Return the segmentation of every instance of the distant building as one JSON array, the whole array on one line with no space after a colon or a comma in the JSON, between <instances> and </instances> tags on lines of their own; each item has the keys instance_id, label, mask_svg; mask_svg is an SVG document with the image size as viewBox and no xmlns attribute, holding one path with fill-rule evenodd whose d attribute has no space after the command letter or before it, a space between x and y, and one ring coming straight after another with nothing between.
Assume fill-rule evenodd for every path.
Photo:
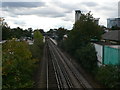
<instances>
[{"instance_id":1,"label":"distant building","mask_svg":"<svg viewBox=\"0 0 120 90\"><path fill-rule=\"evenodd\" d=\"M120 0L118 3L118 18L120 18Z\"/></svg>"},{"instance_id":2,"label":"distant building","mask_svg":"<svg viewBox=\"0 0 120 90\"><path fill-rule=\"evenodd\" d=\"M79 10L75 10L75 22L79 20L81 15L81 11Z\"/></svg>"},{"instance_id":3,"label":"distant building","mask_svg":"<svg viewBox=\"0 0 120 90\"><path fill-rule=\"evenodd\" d=\"M107 28L112 28L114 26L120 27L120 18L110 18L108 19L107 20Z\"/></svg>"}]
</instances>

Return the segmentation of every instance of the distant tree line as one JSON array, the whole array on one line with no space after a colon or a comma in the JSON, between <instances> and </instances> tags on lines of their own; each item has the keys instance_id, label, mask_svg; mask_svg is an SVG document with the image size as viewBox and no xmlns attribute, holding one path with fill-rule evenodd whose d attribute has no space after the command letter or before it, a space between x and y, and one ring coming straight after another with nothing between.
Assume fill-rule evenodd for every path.
<instances>
[{"instance_id":1,"label":"distant tree line","mask_svg":"<svg viewBox=\"0 0 120 90\"><path fill-rule=\"evenodd\" d=\"M64 37L64 35L66 35L71 31L69 30L68 30L62 27L61 27L57 29L50 29L47 33L50 37L58 41L58 43L61 43Z\"/></svg>"},{"instance_id":2,"label":"distant tree line","mask_svg":"<svg viewBox=\"0 0 120 90\"><path fill-rule=\"evenodd\" d=\"M32 38L32 28L29 28L24 30L21 28L19 27L10 29L12 28L5 26L3 26L2 29L2 40L6 40L14 38L18 38L19 39L23 37L28 37Z\"/></svg>"}]
</instances>

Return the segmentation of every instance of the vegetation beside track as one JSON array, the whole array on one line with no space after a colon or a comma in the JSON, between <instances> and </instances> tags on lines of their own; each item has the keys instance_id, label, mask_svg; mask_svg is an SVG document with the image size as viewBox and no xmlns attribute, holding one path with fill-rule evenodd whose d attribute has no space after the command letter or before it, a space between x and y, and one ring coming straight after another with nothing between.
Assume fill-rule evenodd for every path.
<instances>
[{"instance_id":1,"label":"vegetation beside track","mask_svg":"<svg viewBox=\"0 0 120 90\"><path fill-rule=\"evenodd\" d=\"M89 72L93 72L96 67L97 69L97 58L95 49L93 44L91 44L91 39L95 39L100 40L101 38L102 31L102 27L101 27L95 23L95 18L94 20L93 16L89 13L85 14L82 14L80 18L80 20L79 20L74 24L73 29L69 32L68 37L67 39L63 41L62 45L61 45L64 50L65 50L71 55L76 58L81 65Z\"/></svg>"},{"instance_id":2,"label":"vegetation beside track","mask_svg":"<svg viewBox=\"0 0 120 90\"><path fill-rule=\"evenodd\" d=\"M97 80L103 85L106 87L111 88L120 88L120 67L118 66L112 66L110 65L98 67L97 64L97 53L96 53L94 45L91 42L91 40L95 40L99 41L101 39L101 35L105 32L103 32L103 28L95 23L94 20L93 16L89 13L85 14L87 15L83 14L81 15L80 20L79 20L74 24L73 28L68 34L68 38L65 39L67 40L62 40L59 46L69 53L72 56L77 59L80 65L93 76Z\"/></svg>"},{"instance_id":3,"label":"vegetation beside track","mask_svg":"<svg viewBox=\"0 0 120 90\"><path fill-rule=\"evenodd\" d=\"M41 57L42 57L43 43L43 38L39 31L35 31L34 34L34 44L30 46L28 44L26 41L16 41L15 39L13 40L9 40L2 45L3 46L2 61L2 81L3 81L2 85L3 89L6 88L15 88L13 89L20 88L32 88L34 84L34 80L32 80L33 74L35 70L37 67L37 62L39 62Z\"/></svg>"},{"instance_id":4,"label":"vegetation beside track","mask_svg":"<svg viewBox=\"0 0 120 90\"><path fill-rule=\"evenodd\" d=\"M99 67L97 71L96 72L95 76L96 80L97 80L103 85L109 88L120 88L120 66L117 66L109 65L107 66L103 66Z\"/></svg>"}]
</instances>

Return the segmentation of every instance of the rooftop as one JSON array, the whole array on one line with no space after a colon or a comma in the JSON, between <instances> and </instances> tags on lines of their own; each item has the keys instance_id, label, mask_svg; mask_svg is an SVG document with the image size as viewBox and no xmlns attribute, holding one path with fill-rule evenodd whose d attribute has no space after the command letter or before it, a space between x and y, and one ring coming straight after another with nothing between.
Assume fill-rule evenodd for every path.
<instances>
[{"instance_id":1,"label":"rooftop","mask_svg":"<svg viewBox=\"0 0 120 90\"><path fill-rule=\"evenodd\" d=\"M102 38L106 40L107 40L120 41L120 30L114 30L110 31L102 35Z\"/></svg>"}]
</instances>

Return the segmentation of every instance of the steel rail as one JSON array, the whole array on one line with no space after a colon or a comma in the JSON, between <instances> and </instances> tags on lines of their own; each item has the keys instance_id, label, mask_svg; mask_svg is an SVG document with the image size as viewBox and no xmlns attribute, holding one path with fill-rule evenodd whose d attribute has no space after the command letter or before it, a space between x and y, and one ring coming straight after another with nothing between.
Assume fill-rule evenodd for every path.
<instances>
[{"instance_id":1,"label":"steel rail","mask_svg":"<svg viewBox=\"0 0 120 90\"><path fill-rule=\"evenodd\" d=\"M47 39L46 41L46 45L48 45L46 47L47 51L46 49L47 53L47 58L48 56L47 60L48 58L47 63L47 71L48 71L48 67L49 63L48 60L52 60L49 49ZM56 75L55 69L53 63L52 64L54 69L55 77L57 81L57 86L59 89L58 79ZM49 78L49 73L47 72L47 90L49 89L49 79L48 76Z\"/></svg>"},{"instance_id":2,"label":"steel rail","mask_svg":"<svg viewBox=\"0 0 120 90\"><path fill-rule=\"evenodd\" d=\"M61 66L60 66L64 75L64 77L65 77L67 82L69 86L69 88L74 88L73 84L70 78L70 76L67 71L62 62L60 62L61 60L57 60L57 63L59 61L59 65L63 65ZM59 56L58 57L61 59ZM53 50L52 49L52 51L53 51ZM56 54L56 56L57 56L57 55Z\"/></svg>"},{"instance_id":3,"label":"steel rail","mask_svg":"<svg viewBox=\"0 0 120 90\"><path fill-rule=\"evenodd\" d=\"M87 86L85 84L84 85L80 78L78 77L78 74L76 74L76 72L73 72L77 70L74 69L74 71L73 71L73 66L72 63L70 63L70 60L68 60L68 58L64 56L60 50L56 46L55 44L53 44L55 49L56 48L56 50L60 55L63 58L64 61L69 68L77 80L77 79L80 84L83 88L87 88L88 85L88 88L92 88L90 85L87 84ZM54 43L50 40L50 42ZM68 61L69 61L69 64L68 64ZM71 64L71 66L70 65ZM72 66L72 68L71 67ZM77 73L78 73L78 72Z\"/></svg>"},{"instance_id":4,"label":"steel rail","mask_svg":"<svg viewBox=\"0 0 120 90\"><path fill-rule=\"evenodd\" d=\"M71 79L69 79L72 84L73 84L72 88L80 88L80 86L74 77L73 73L71 71L67 66L65 62L64 62L62 57L61 59L61 57L54 47L52 46L56 53L57 53L56 57L58 54L59 59L60 57L59 64L61 60L61 65L64 65L61 67L64 67L64 69L62 69L67 71L66 75L67 73L67 76Z\"/></svg>"},{"instance_id":5,"label":"steel rail","mask_svg":"<svg viewBox=\"0 0 120 90\"><path fill-rule=\"evenodd\" d=\"M62 85L61 82L61 80L57 73L58 73L54 62L52 57L51 56L51 60L53 64L54 71L55 71L56 78L58 85L59 90L60 89ZM49 48L50 48L50 47L49 46Z\"/></svg>"},{"instance_id":6,"label":"steel rail","mask_svg":"<svg viewBox=\"0 0 120 90\"><path fill-rule=\"evenodd\" d=\"M65 69L62 68L63 66L61 66L58 64L58 61L56 57L55 52L53 52L53 50L50 51L51 51L54 57L55 61L54 63L56 63L57 66L56 66L58 68L59 71L58 72L60 72L60 74L62 76L62 80L64 78L66 80L66 83L67 83L68 87L65 86L65 85L64 85L64 87L61 88L72 88L73 87L68 76L67 76L67 73L66 73ZM52 48L51 48L52 49ZM64 84L65 84L65 83Z\"/></svg>"}]
</instances>

